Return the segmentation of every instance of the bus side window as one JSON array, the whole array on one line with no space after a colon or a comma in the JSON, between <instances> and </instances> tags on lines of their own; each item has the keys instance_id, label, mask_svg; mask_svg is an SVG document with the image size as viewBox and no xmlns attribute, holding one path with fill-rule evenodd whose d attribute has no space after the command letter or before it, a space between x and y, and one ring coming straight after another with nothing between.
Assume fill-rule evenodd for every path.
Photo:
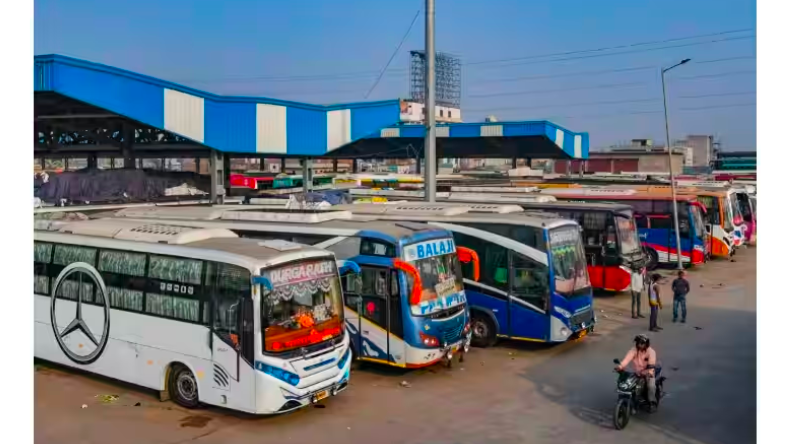
<instances>
[{"instance_id":1,"label":"bus side window","mask_svg":"<svg viewBox=\"0 0 790 444\"><path fill-rule=\"evenodd\" d=\"M50 291L49 286L49 280L50 281L48 269L52 259L53 243L34 242L34 293L40 295L49 296Z\"/></svg>"},{"instance_id":2,"label":"bus side window","mask_svg":"<svg viewBox=\"0 0 790 444\"><path fill-rule=\"evenodd\" d=\"M360 275L362 281L361 290L359 295L361 299L361 311L359 314L364 318L385 329L387 328L387 294L389 290L389 286L387 269L382 268L362 267Z\"/></svg>"},{"instance_id":3,"label":"bus side window","mask_svg":"<svg viewBox=\"0 0 790 444\"><path fill-rule=\"evenodd\" d=\"M548 306L549 291L548 272L548 267L520 254L511 251L513 271L513 276L512 295L545 311Z\"/></svg>"},{"instance_id":4,"label":"bus side window","mask_svg":"<svg viewBox=\"0 0 790 444\"><path fill-rule=\"evenodd\" d=\"M634 214L634 218L636 225L637 229L644 229L649 228L648 225L648 218L641 214Z\"/></svg>"},{"instance_id":5,"label":"bus side window","mask_svg":"<svg viewBox=\"0 0 790 444\"><path fill-rule=\"evenodd\" d=\"M666 216L653 216L649 217L650 223L650 229L673 229L673 223L671 218Z\"/></svg>"},{"instance_id":6,"label":"bus side window","mask_svg":"<svg viewBox=\"0 0 790 444\"><path fill-rule=\"evenodd\" d=\"M455 232L454 238L457 245L473 249L478 253L480 266L480 282L503 291L508 291L508 250L500 246L482 239ZM471 262L466 264L462 263L462 272L465 277L471 277L473 272Z\"/></svg>"}]
</instances>

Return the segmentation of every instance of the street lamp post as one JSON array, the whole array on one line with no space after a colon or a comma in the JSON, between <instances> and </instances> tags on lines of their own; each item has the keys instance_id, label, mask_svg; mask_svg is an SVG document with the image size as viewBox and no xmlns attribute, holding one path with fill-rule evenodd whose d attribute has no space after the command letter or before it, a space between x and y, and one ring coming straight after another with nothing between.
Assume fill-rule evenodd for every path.
<instances>
[{"instance_id":1,"label":"street lamp post","mask_svg":"<svg viewBox=\"0 0 790 444\"><path fill-rule=\"evenodd\" d=\"M667 102L665 79L665 73L674 68L687 63L691 60L687 58L676 64L667 68L661 70L661 75L663 98L665 122L666 139L669 167L673 210L674 228L676 240L676 249L677 269L683 270L682 257L681 241L679 227L678 209L676 195L676 188L672 160L672 148L670 140L669 124Z\"/></svg>"}]
</instances>

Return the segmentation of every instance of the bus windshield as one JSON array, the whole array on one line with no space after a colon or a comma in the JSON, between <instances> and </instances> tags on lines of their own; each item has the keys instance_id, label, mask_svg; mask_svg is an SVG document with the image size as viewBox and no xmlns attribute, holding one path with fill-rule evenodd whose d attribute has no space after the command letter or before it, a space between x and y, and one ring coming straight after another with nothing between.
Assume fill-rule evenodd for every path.
<instances>
[{"instance_id":1,"label":"bus windshield","mask_svg":"<svg viewBox=\"0 0 790 444\"><path fill-rule=\"evenodd\" d=\"M271 269L262 270L261 275L269 280L272 290L263 289L261 308L265 352L281 352L320 343L342 335L343 331L343 306L341 289L335 262L331 260L322 260L296 263Z\"/></svg>"},{"instance_id":2,"label":"bus windshield","mask_svg":"<svg viewBox=\"0 0 790 444\"><path fill-rule=\"evenodd\" d=\"M620 238L621 252L624 255L631 255L641 252L641 245L633 219L618 215L615 215L615 220L619 238Z\"/></svg>"},{"instance_id":3,"label":"bus windshield","mask_svg":"<svg viewBox=\"0 0 790 444\"><path fill-rule=\"evenodd\" d=\"M585 289L591 286L588 274L585 255L579 231L576 226L565 226L553 229L549 233L550 251L555 283L555 290L558 294L569 297L579 294L579 290Z\"/></svg>"},{"instance_id":4,"label":"bus windshield","mask_svg":"<svg viewBox=\"0 0 790 444\"><path fill-rule=\"evenodd\" d=\"M728 201L730 206L734 221L739 224L743 224L743 217L741 212L739 206L736 201L737 199L736 194L733 193L728 195Z\"/></svg>"},{"instance_id":5,"label":"bus windshield","mask_svg":"<svg viewBox=\"0 0 790 444\"><path fill-rule=\"evenodd\" d=\"M705 235L705 223L703 218L702 211L697 205L690 206L691 212L691 216L694 227L694 233L696 238L704 240L706 236Z\"/></svg>"},{"instance_id":6,"label":"bus windshield","mask_svg":"<svg viewBox=\"0 0 790 444\"><path fill-rule=\"evenodd\" d=\"M404 250L406 261L416 268L420 276L423 290L419 301L416 305L410 304L412 315L428 315L454 307L464 302L463 291L463 281L460 262L456 253L454 240L450 238L423 242L406 246ZM408 285L408 293L410 296L413 286L413 278L406 273Z\"/></svg>"},{"instance_id":7,"label":"bus windshield","mask_svg":"<svg viewBox=\"0 0 790 444\"><path fill-rule=\"evenodd\" d=\"M733 220L734 216L731 203L728 198L724 198L724 206L723 210L724 216L724 222L723 226L726 232L730 232L734 230L734 225Z\"/></svg>"}]
</instances>

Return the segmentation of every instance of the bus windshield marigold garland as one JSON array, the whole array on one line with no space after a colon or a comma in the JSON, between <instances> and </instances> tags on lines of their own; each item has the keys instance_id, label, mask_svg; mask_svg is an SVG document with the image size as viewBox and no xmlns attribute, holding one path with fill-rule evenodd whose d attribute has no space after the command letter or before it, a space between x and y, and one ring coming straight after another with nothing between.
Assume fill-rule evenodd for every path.
<instances>
[{"instance_id":1,"label":"bus windshield marigold garland","mask_svg":"<svg viewBox=\"0 0 790 444\"><path fill-rule=\"evenodd\" d=\"M463 263L468 263L471 261L473 264L473 277L474 281L479 281L480 275L480 261L477 252L472 249L466 247L458 246L456 248L459 260Z\"/></svg>"},{"instance_id":2,"label":"bus windshield marigold garland","mask_svg":"<svg viewBox=\"0 0 790 444\"><path fill-rule=\"evenodd\" d=\"M410 302L413 306L419 304L423 290L421 277L417 269L412 265L400 259L393 259L393 268L400 270L408 274L412 277L414 282L410 298Z\"/></svg>"}]
</instances>

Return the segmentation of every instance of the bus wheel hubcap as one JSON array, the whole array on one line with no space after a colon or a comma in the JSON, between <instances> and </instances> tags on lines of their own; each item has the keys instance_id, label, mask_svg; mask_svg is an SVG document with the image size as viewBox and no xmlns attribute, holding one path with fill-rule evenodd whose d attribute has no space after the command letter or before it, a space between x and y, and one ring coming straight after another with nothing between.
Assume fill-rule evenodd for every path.
<instances>
[{"instance_id":1,"label":"bus wheel hubcap","mask_svg":"<svg viewBox=\"0 0 790 444\"><path fill-rule=\"evenodd\" d=\"M177 381L177 385L179 393L181 397L187 400L192 400L196 398L197 394L197 388L196 383L194 379L191 374L185 373L181 373L178 377Z\"/></svg>"},{"instance_id":2,"label":"bus wheel hubcap","mask_svg":"<svg viewBox=\"0 0 790 444\"><path fill-rule=\"evenodd\" d=\"M479 321L475 321L473 327L473 331L475 336L480 338L485 337L488 335L488 330L487 325L483 322Z\"/></svg>"}]
</instances>

